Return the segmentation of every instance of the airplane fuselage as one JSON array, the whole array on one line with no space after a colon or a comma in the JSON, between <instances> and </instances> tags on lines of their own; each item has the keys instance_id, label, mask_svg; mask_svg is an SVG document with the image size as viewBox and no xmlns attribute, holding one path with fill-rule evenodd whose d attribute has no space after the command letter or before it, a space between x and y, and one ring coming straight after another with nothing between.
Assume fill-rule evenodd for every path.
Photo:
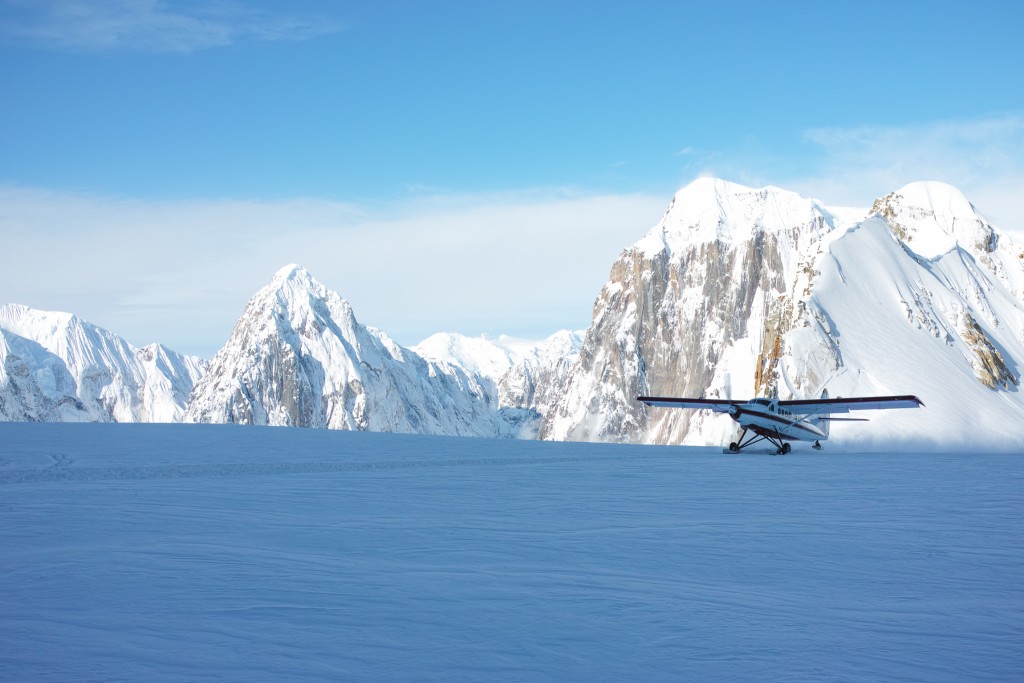
<instances>
[{"instance_id":1,"label":"airplane fuselage","mask_svg":"<svg viewBox=\"0 0 1024 683\"><path fill-rule=\"evenodd\" d=\"M817 420L808 419L806 415L796 415L768 399L758 398L744 404L734 406L729 414L743 428L762 436L789 441L819 441L828 439L828 434L816 424Z\"/></svg>"}]
</instances>

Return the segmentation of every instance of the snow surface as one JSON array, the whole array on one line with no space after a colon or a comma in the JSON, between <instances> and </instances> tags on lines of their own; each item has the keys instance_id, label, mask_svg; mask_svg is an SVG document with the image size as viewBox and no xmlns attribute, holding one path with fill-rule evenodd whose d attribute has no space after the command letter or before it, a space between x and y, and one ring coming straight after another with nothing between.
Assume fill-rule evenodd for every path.
<instances>
[{"instance_id":1,"label":"snow surface","mask_svg":"<svg viewBox=\"0 0 1024 683\"><path fill-rule=\"evenodd\" d=\"M0 435L0 681L142 680L733 681L999 681L1018 680L1024 667L1024 456L1011 454L810 451L800 446L790 456L722 455L721 449L516 441L239 426L2 423Z\"/></svg>"},{"instance_id":2,"label":"snow surface","mask_svg":"<svg viewBox=\"0 0 1024 683\"><path fill-rule=\"evenodd\" d=\"M831 244L829 252L819 263L821 272L807 309L818 312L819 324L797 329L787 339L792 355L785 359L791 367L826 379L831 395L916 394L927 407L913 411L884 411L870 414L871 424L834 425L841 438L895 440L901 433L938 442L981 442L1024 451L1024 434L1007 426L1018 424L1024 412L1024 396L1017 385L997 392L978 381L974 364L977 356L963 337L963 318L972 312L1009 362L1016 377L1021 374L1013 359L1024 358L1024 306L988 279L962 250L953 250L931 261L920 262L893 240L886 224L878 218L866 221ZM842 360L841 368L835 371L836 355Z\"/></svg>"}]
</instances>

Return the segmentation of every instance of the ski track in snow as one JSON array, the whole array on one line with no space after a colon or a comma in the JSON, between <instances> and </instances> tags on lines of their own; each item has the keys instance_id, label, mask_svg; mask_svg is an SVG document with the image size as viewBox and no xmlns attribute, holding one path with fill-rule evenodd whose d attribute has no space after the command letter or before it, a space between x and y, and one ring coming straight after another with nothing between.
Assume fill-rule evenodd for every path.
<instances>
[{"instance_id":1,"label":"ski track in snow","mask_svg":"<svg viewBox=\"0 0 1024 683\"><path fill-rule=\"evenodd\" d=\"M532 442L204 425L86 425L0 423L0 680L305 680L570 681L677 680L1008 681L1024 672L1024 458L1017 454L813 452L799 445L790 456L723 455L720 449Z\"/></svg>"}]
</instances>

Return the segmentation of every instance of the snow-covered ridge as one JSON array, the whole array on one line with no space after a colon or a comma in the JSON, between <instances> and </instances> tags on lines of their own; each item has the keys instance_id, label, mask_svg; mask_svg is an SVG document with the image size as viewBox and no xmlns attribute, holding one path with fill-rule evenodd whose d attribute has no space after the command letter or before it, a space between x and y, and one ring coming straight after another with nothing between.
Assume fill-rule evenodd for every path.
<instances>
[{"instance_id":1,"label":"snow-covered ridge","mask_svg":"<svg viewBox=\"0 0 1024 683\"><path fill-rule=\"evenodd\" d=\"M441 333L432 335L411 348L423 358L438 363L449 363L458 365L470 372L497 383L505 373L528 353L529 346L524 349L521 343L506 343L510 339L504 336L494 339L485 336L471 337L455 333Z\"/></svg>"},{"instance_id":2,"label":"snow-covered ridge","mask_svg":"<svg viewBox=\"0 0 1024 683\"><path fill-rule=\"evenodd\" d=\"M172 422L180 419L193 386L205 370L206 360L176 353L157 343L138 349L119 336L68 313L35 310L22 305L8 304L0 308L0 419L54 421Z\"/></svg>"},{"instance_id":3,"label":"snow-covered ridge","mask_svg":"<svg viewBox=\"0 0 1024 683\"><path fill-rule=\"evenodd\" d=\"M455 333L435 333L411 349L427 360L455 364L470 372L497 383L512 369L522 365L537 367L555 362L561 359L574 356L578 352L582 337L582 331L562 330L540 341L528 340L502 335L494 339L486 336L471 337Z\"/></svg>"}]
</instances>

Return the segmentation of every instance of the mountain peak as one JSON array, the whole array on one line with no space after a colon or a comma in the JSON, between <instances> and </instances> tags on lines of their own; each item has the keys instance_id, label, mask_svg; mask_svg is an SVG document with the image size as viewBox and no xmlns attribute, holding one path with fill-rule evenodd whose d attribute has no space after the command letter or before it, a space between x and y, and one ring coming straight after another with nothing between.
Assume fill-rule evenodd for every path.
<instances>
[{"instance_id":1,"label":"mountain peak","mask_svg":"<svg viewBox=\"0 0 1024 683\"><path fill-rule=\"evenodd\" d=\"M287 287L303 289L321 296L328 290L318 281L313 276L309 271L297 264L292 263L285 266L276 271L270 282L270 288L278 290Z\"/></svg>"},{"instance_id":2,"label":"mountain peak","mask_svg":"<svg viewBox=\"0 0 1024 683\"><path fill-rule=\"evenodd\" d=\"M908 184L896 191L908 205L928 209L937 214L951 217L972 218L978 216L975 208L958 188L940 181L917 181Z\"/></svg>"},{"instance_id":3,"label":"mountain peak","mask_svg":"<svg viewBox=\"0 0 1024 683\"><path fill-rule=\"evenodd\" d=\"M731 244L748 241L756 233L763 232L779 235L806 227L821 232L829 232L838 220L832 213L813 200L775 186L767 186L757 189L713 177L703 177L695 180L677 192L663 218L635 247L649 255L665 250L678 251L694 245L717 242Z\"/></svg>"},{"instance_id":4,"label":"mountain peak","mask_svg":"<svg viewBox=\"0 0 1024 683\"><path fill-rule=\"evenodd\" d=\"M921 181L911 183L875 201L871 211L886 220L895 236L913 252L929 260L937 258L960 246L976 254L990 252L995 250L998 239L992 227L980 215L960 190L948 184L937 181Z\"/></svg>"},{"instance_id":5,"label":"mountain peak","mask_svg":"<svg viewBox=\"0 0 1024 683\"><path fill-rule=\"evenodd\" d=\"M272 279L275 282L283 282L291 279L302 278L309 278L310 276L306 270L296 263L290 263L277 270Z\"/></svg>"},{"instance_id":6,"label":"mountain peak","mask_svg":"<svg viewBox=\"0 0 1024 683\"><path fill-rule=\"evenodd\" d=\"M347 301L320 282L307 270L296 264L289 264L276 272L269 283L256 294L250 304L261 302L258 307L268 307L281 311L288 311L290 316L301 315L303 311L319 311L325 305L337 313L344 313L338 319L346 319L352 316L351 308Z\"/></svg>"}]
</instances>

